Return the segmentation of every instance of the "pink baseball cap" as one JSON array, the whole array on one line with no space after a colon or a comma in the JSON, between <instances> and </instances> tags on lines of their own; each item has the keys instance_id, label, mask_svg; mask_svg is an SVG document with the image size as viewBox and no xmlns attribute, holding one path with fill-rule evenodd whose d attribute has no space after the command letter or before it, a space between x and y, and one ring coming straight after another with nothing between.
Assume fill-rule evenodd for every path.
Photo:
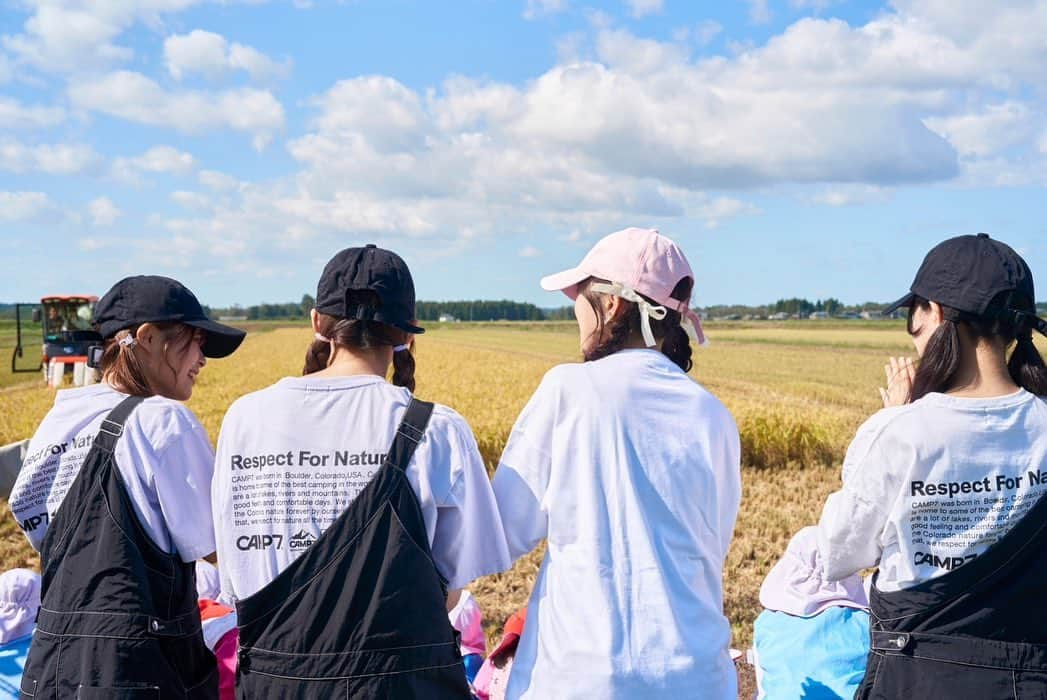
<instances>
[{"instance_id":1,"label":"pink baseball cap","mask_svg":"<svg viewBox=\"0 0 1047 700\"><path fill-rule=\"evenodd\" d=\"M635 292L681 314L683 327L698 344L705 345L706 341L698 315L690 309L690 296L684 300L673 299L670 294L683 277L694 280L693 271L682 251L672 240L660 234L657 230L631 227L607 235L591 249L577 266L543 278L541 282L542 288L549 291L562 291L572 300L576 298L578 284L590 277L601 278L621 287L624 292L617 294L628 299Z\"/></svg>"}]
</instances>

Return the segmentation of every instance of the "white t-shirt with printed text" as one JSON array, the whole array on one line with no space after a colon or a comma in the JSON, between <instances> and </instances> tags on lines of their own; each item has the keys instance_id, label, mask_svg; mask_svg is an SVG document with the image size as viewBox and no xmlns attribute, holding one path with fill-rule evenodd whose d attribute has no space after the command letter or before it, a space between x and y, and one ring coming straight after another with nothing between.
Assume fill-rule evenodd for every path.
<instances>
[{"instance_id":1,"label":"white t-shirt with printed text","mask_svg":"<svg viewBox=\"0 0 1047 700\"><path fill-rule=\"evenodd\" d=\"M190 562L215 552L210 496L214 455L205 430L190 410L177 401L157 396L144 399L129 416L114 451L115 461L141 524L155 544L166 552L177 552L183 561ZM9 501L12 512L34 548L39 550L48 526L75 480L105 417L127 396L104 383L91 386L57 391L54 405L34 433Z\"/></svg>"},{"instance_id":2,"label":"white t-shirt with printed text","mask_svg":"<svg viewBox=\"0 0 1047 700\"><path fill-rule=\"evenodd\" d=\"M512 558L519 558L547 537L547 552L530 599L527 621L509 681L508 698L576 698L675 697L736 698L736 671L729 656L730 626L723 612L723 568L741 497L739 435L733 418L721 403L662 354L652 350L626 350L590 363L560 365L549 371L515 423L493 482Z\"/></svg>"},{"instance_id":3,"label":"white t-shirt with printed text","mask_svg":"<svg viewBox=\"0 0 1047 700\"><path fill-rule=\"evenodd\" d=\"M860 427L847 452L842 472L843 488L827 498L818 527L820 554L827 577L837 580L866 568L878 566L877 588L886 592L904 589L952 571L982 553L1008 531L1047 491L1047 401L1021 389L1012 395L992 398L962 398L934 392L908 405L880 410Z\"/></svg>"},{"instance_id":4,"label":"white t-shirt with printed text","mask_svg":"<svg viewBox=\"0 0 1047 700\"><path fill-rule=\"evenodd\" d=\"M227 411L219 438L212 495L223 601L231 603L256 593L288 566L336 520L381 466L412 395L374 375L341 377L292 377L239 399ZM461 415L437 403L424 436L405 472L419 502L435 564L451 589L462 588L476 578L509 568L509 559L490 483L471 430Z\"/></svg>"}]
</instances>

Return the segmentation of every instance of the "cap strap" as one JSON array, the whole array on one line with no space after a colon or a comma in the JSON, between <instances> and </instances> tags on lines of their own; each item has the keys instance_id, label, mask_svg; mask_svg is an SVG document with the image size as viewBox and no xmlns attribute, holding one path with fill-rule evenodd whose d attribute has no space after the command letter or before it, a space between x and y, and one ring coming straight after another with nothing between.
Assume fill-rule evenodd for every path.
<instances>
[{"instance_id":1,"label":"cap strap","mask_svg":"<svg viewBox=\"0 0 1047 700\"><path fill-rule=\"evenodd\" d=\"M680 325L692 342L698 345L708 345L708 339L700 340L693 322L688 316L682 316Z\"/></svg>"},{"instance_id":2,"label":"cap strap","mask_svg":"<svg viewBox=\"0 0 1047 700\"><path fill-rule=\"evenodd\" d=\"M1017 331L1019 337L1025 336L1031 338L1032 330L1035 330L1047 337L1047 320L1042 319L1030 312L1011 309L1009 311L1012 316L1012 321Z\"/></svg>"},{"instance_id":3,"label":"cap strap","mask_svg":"<svg viewBox=\"0 0 1047 700\"><path fill-rule=\"evenodd\" d=\"M660 321L666 317L667 311L664 306L650 304L634 290L620 283L605 284L601 283L594 283L589 287L594 292L614 295L635 303L639 308L641 316L641 330L646 346L651 347L656 344L650 324L650 316Z\"/></svg>"}]
</instances>

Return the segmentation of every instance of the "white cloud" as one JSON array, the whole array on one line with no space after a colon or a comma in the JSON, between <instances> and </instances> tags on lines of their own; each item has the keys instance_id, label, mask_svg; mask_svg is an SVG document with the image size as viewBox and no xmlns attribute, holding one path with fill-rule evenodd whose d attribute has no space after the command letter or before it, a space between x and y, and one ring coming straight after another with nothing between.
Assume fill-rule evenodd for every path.
<instances>
[{"instance_id":1,"label":"white cloud","mask_svg":"<svg viewBox=\"0 0 1047 700\"><path fill-rule=\"evenodd\" d=\"M164 145L159 145L152 147L137 157L124 157L118 158L114 161L111 170L114 178L130 184L142 184L142 173L164 173L183 176L189 174L195 168L196 162L192 154Z\"/></svg>"},{"instance_id":2,"label":"white cloud","mask_svg":"<svg viewBox=\"0 0 1047 700\"><path fill-rule=\"evenodd\" d=\"M130 27L142 21L156 28L164 15L181 11L205 0L25 0L20 4L31 13L24 23L21 33L2 35L0 42L18 64L28 65L43 72L63 74L102 69L130 60L134 56L133 49L117 43L118 38Z\"/></svg>"},{"instance_id":3,"label":"white cloud","mask_svg":"<svg viewBox=\"0 0 1047 700\"><path fill-rule=\"evenodd\" d=\"M843 0L789 0L789 3L792 8L799 10L811 10L815 12L822 12L832 6Z\"/></svg>"},{"instance_id":4,"label":"white cloud","mask_svg":"<svg viewBox=\"0 0 1047 700\"><path fill-rule=\"evenodd\" d=\"M122 214L121 210L107 197L103 196L95 199L90 202L88 208L88 212L95 227L111 227Z\"/></svg>"},{"instance_id":5,"label":"white cloud","mask_svg":"<svg viewBox=\"0 0 1047 700\"><path fill-rule=\"evenodd\" d=\"M68 90L70 99L76 106L139 123L170 128L187 133L197 133L224 128L251 133L256 148L263 148L284 125L284 108L269 91L250 88L242 88L217 92L193 90L166 91L155 81L139 73L127 71L118 71L96 78L71 81Z\"/></svg>"},{"instance_id":6,"label":"white cloud","mask_svg":"<svg viewBox=\"0 0 1047 700\"><path fill-rule=\"evenodd\" d=\"M890 189L867 185L840 185L820 190L810 198L811 203L835 207L851 206L886 201L890 196Z\"/></svg>"},{"instance_id":7,"label":"white cloud","mask_svg":"<svg viewBox=\"0 0 1047 700\"><path fill-rule=\"evenodd\" d=\"M751 22L758 24L766 24L770 22L773 16L768 5L768 0L742 0L748 7L748 15Z\"/></svg>"},{"instance_id":8,"label":"white cloud","mask_svg":"<svg viewBox=\"0 0 1047 700\"><path fill-rule=\"evenodd\" d=\"M525 9L523 15L525 19L531 20L565 11L568 6L568 0L527 0Z\"/></svg>"},{"instance_id":9,"label":"white cloud","mask_svg":"<svg viewBox=\"0 0 1047 700\"><path fill-rule=\"evenodd\" d=\"M0 169L15 173L41 172L54 175L73 175L94 169L100 164L101 160L97 153L90 147L82 144L49 144L27 145L15 140L0 141Z\"/></svg>"},{"instance_id":10,"label":"white cloud","mask_svg":"<svg viewBox=\"0 0 1047 700\"><path fill-rule=\"evenodd\" d=\"M197 192L187 191L176 191L171 193L171 199L185 209L201 211L207 211L211 204L210 198L203 194Z\"/></svg>"},{"instance_id":11,"label":"white cloud","mask_svg":"<svg viewBox=\"0 0 1047 700\"><path fill-rule=\"evenodd\" d=\"M1026 142L1033 138L1036 130L1042 122L1042 115L1038 115L1026 104L1013 100L998 104L990 104L975 112L939 117L933 117L926 120L927 126L950 141L962 155L988 156L1018 144Z\"/></svg>"},{"instance_id":12,"label":"white cloud","mask_svg":"<svg viewBox=\"0 0 1047 700\"><path fill-rule=\"evenodd\" d=\"M0 128L13 129L35 129L53 126L65 120L65 112L60 108L53 107L27 106L14 99L0 95Z\"/></svg>"},{"instance_id":13,"label":"white cloud","mask_svg":"<svg viewBox=\"0 0 1047 700\"><path fill-rule=\"evenodd\" d=\"M34 220L42 217L53 211L54 206L46 193L41 192L19 191L0 191L0 223L10 223Z\"/></svg>"},{"instance_id":14,"label":"white cloud","mask_svg":"<svg viewBox=\"0 0 1047 700\"><path fill-rule=\"evenodd\" d=\"M698 43L704 46L709 44L714 39L722 33L723 27L720 23L710 19L711 20L705 20L699 24L695 32L695 37Z\"/></svg>"},{"instance_id":15,"label":"white cloud","mask_svg":"<svg viewBox=\"0 0 1047 700\"><path fill-rule=\"evenodd\" d=\"M290 58L278 63L252 47L228 41L221 35L197 29L188 34L170 36L164 42L165 63L171 76L178 81L196 72L214 80L234 71L246 71L255 81L264 81L289 77L291 67Z\"/></svg>"},{"instance_id":16,"label":"white cloud","mask_svg":"<svg viewBox=\"0 0 1047 700\"><path fill-rule=\"evenodd\" d=\"M518 257L529 258L533 258L542 256L542 251L535 247L530 245L525 247L518 252Z\"/></svg>"},{"instance_id":17,"label":"white cloud","mask_svg":"<svg viewBox=\"0 0 1047 700\"><path fill-rule=\"evenodd\" d=\"M198 175L198 180L200 184L212 190L220 192L229 192L238 189L240 183L238 179L224 173L210 170L202 170Z\"/></svg>"},{"instance_id":18,"label":"white cloud","mask_svg":"<svg viewBox=\"0 0 1047 700\"><path fill-rule=\"evenodd\" d=\"M674 221L693 220L715 229L733 218L761 214L745 192L777 190L818 205L841 206L886 200L895 188L915 183L976 183L1004 185L1046 180L1043 91L1047 43L1037 32L1016 32L1016 27L1047 26L1041 6L1007 7L996 13L932 0L911 7L899 0L898 7L855 27L839 19L803 18L761 44L735 44L736 54L694 58L683 42L657 42L592 22L550 70L514 85L458 75L426 90L414 90L388 76L362 76L336 83L307 103L313 111L304 131L286 144L299 170L282 180L256 185L212 170L197 173L202 192L174 195L187 212L160 225L187 251L219 251L228 265L255 265L279 274L282 255L339 244L348 233L446 251L475 236L526 236L538 228L581 240L630 220L671 229ZM691 40L721 36L720 26L690 31ZM566 3L532 3L532 11L564 11ZM209 115L208 125L229 125ZM213 103L223 93L204 92Z\"/></svg>"},{"instance_id":19,"label":"white cloud","mask_svg":"<svg viewBox=\"0 0 1047 700\"><path fill-rule=\"evenodd\" d=\"M664 0L624 0L634 18L641 18L650 14L663 12L664 6Z\"/></svg>"}]
</instances>

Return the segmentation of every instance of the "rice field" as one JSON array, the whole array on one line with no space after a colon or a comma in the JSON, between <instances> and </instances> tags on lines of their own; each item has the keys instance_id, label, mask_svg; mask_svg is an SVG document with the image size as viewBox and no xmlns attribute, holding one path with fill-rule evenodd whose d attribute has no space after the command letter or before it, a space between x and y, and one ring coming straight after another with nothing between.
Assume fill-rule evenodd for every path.
<instances>
[{"instance_id":1,"label":"rice field","mask_svg":"<svg viewBox=\"0 0 1047 700\"><path fill-rule=\"evenodd\" d=\"M796 530L815 521L825 496L838 485L839 464L854 429L879 406L878 389L886 356L911 353L911 345L901 325L886 322L829 324L710 324L710 346L696 351L693 376L725 402L738 422L743 441L743 502L725 574L725 606L734 630L733 646L744 650L751 642L751 624L759 610L758 585ZM447 404L462 413L472 426L489 470L494 469L514 420L545 372L555 364L578 360L578 338L575 324L437 324L416 342L418 396ZM305 327L256 327L233 360L212 361L201 375L190 406L215 440L226 407L238 396L300 372L304 350L312 335ZM540 562L540 551L520 560L512 570L477 581L472 589L483 607L489 638L499 635L502 621L526 601ZM53 401L53 392L37 382L37 375L22 375L12 387L7 376L0 383L0 445L29 436ZM36 558L9 516L0 519L0 566L37 565Z\"/></svg>"}]
</instances>

